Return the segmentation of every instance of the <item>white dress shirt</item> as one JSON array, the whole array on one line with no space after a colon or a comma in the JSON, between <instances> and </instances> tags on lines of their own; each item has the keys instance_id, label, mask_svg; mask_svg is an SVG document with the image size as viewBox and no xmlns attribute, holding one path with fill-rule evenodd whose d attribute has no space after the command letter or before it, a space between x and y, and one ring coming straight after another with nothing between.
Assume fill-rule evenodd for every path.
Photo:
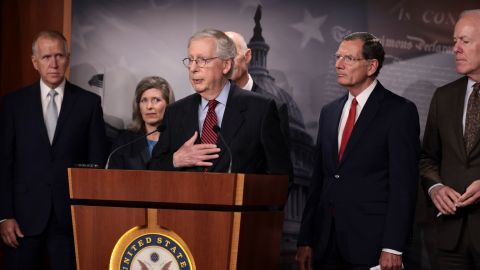
<instances>
[{"instance_id":1,"label":"white dress shirt","mask_svg":"<svg viewBox=\"0 0 480 270\"><path fill-rule=\"evenodd\" d=\"M376 86L377 84L377 80L374 80L369 86L358 95L355 97L351 94L349 92L349 96L344 106L341 117L340 122L338 129L338 152L340 149L342 136L347 120L349 112L353 98L356 98L357 102L355 121L356 122L369 97L373 90Z\"/></svg>"},{"instance_id":2,"label":"white dress shirt","mask_svg":"<svg viewBox=\"0 0 480 270\"><path fill-rule=\"evenodd\" d=\"M230 90L231 84L228 80L226 84L223 88L218 96L217 95L216 101L218 102L215 108L215 110L217 117L217 124L220 128L222 123L223 117L227 103L228 97ZM208 111L208 100L207 100L202 97L201 100L199 107L198 116L199 114L199 127L200 135L201 137L204 122Z\"/></svg>"},{"instance_id":3,"label":"white dress shirt","mask_svg":"<svg viewBox=\"0 0 480 270\"><path fill-rule=\"evenodd\" d=\"M40 81L41 98L42 106L42 110L44 118L45 119L46 119L46 115L47 107L50 101L50 96L48 95L51 89L50 87L45 84L41 79ZM55 101L57 108L58 115L60 113L62 101L63 101L65 84L65 80L63 80L63 81L60 85L53 89L58 93L55 97Z\"/></svg>"},{"instance_id":4,"label":"white dress shirt","mask_svg":"<svg viewBox=\"0 0 480 270\"><path fill-rule=\"evenodd\" d=\"M245 90L251 91L253 87L253 83L254 83L253 79L249 73L247 74L248 76L248 80L245 86L238 86L241 88Z\"/></svg>"}]
</instances>

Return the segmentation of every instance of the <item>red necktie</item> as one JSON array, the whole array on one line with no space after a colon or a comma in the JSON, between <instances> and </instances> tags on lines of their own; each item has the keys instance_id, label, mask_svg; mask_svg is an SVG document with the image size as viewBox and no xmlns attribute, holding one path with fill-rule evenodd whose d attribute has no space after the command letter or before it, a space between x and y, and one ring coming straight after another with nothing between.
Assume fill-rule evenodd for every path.
<instances>
[{"instance_id":1,"label":"red necktie","mask_svg":"<svg viewBox=\"0 0 480 270\"><path fill-rule=\"evenodd\" d=\"M352 101L347 120L342 134L341 143L338 159L340 162L342 158L347 144L355 123L356 112L356 108L358 103L355 97Z\"/></svg>"},{"instance_id":2,"label":"red necktie","mask_svg":"<svg viewBox=\"0 0 480 270\"><path fill-rule=\"evenodd\" d=\"M201 143L204 144L216 144L217 140L217 133L213 130L214 126L216 126L218 122L216 112L215 114L215 109L218 102L215 100L210 100L208 103L208 111L206 117L204 121L202 130Z\"/></svg>"}]
</instances>

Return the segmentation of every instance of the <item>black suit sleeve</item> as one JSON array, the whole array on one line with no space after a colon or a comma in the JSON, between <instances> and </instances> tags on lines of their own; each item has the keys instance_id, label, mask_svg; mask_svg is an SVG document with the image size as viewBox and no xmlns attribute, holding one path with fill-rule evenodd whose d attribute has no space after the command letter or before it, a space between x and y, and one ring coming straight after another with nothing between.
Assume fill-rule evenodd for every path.
<instances>
[{"instance_id":1,"label":"black suit sleeve","mask_svg":"<svg viewBox=\"0 0 480 270\"><path fill-rule=\"evenodd\" d=\"M173 154L175 150L172 149L173 145L171 139L172 133L171 135L172 127L171 112L167 106L164 116L163 122L165 129L160 135L159 141L155 146L152 152L152 157L149 163L148 168L151 170L156 170L173 171L177 169L173 165Z\"/></svg>"},{"instance_id":2,"label":"black suit sleeve","mask_svg":"<svg viewBox=\"0 0 480 270\"><path fill-rule=\"evenodd\" d=\"M419 169L418 165L420 152L419 127L419 117L416 107L412 102L406 101L396 112L391 120L393 124L390 129L388 135L388 163L389 175L388 180L389 189L388 208L385 221L382 248L387 248L404 252L406 247L412 227L415 208L417 189L419 177Z\"/></svg>"},{"instance_id":3,"label":"black suit sleeve","mask_svg":"<svg viewBox=\"0 0 480 270\"><path fill-rule=\"evenodd\" d=\"M420 160L420 173L422 185L425 192L427 192L430 187L443 181L440 176L439 167L442 150L437 118L437 91L433 97L430 106L425 129L424 134L422 149Z\"/></svg>"},{"instance_id":4,"label":"black suit sleeve","mask_svg":"<svg viewBox=\"0 0 480 270\"><path fill-rule=\"evenodd\" d=\"M92 112L90 121L89 125L88 140L88 156L89 162L95 164L99 164L102 168L105 164L107 151L106 146L105 124L103 118L103 110L102 110L100 97L95 97L95 101L92 108Z\"/></svg>"},{"instance_id":5,"label":"black suit sleeve","mask_svg":"<svg viewBox=\"0 0 480 270\"><path fill-rule=\"evenodd\" d=\"M0 180L0 219L10 218L14 217L13 204L13 174L15 135L13 132L15 130L13 126L14 122L12 103L8 102L6 98L3 98L0 103Z\"/></svg>"},{"instance_id":6,"label":"black suit sleeve","mask_svg":"<svg viewBox=\"0 0 480 270\"><path fill-rule=\"evenodd\" d=\"M261 130L261 139L267 163L267 174L285 174L292 175L292 166L284 133L281 128L279 116L274 100L270 100L262 121Z\"/></svg>"},{"instance_id":7,"label":"black suit sleeve","mask_svg":"<svg viewBox=\"0 0 480 270\"><path fill-rule=\"evenodd\" d=\"M127 131L123 131L117 138L115 138L109 153L113 153L110 158L109 163L109 169L124 169L126 168L126 164L123 155L121 155L118 151L114 153L113 152L116 148L123 145L127 143L124 138L125 136Z\"/></svg>"},{"instance_id":8,"label":"black suit sleeve","mask_svg":"<svg viewBox=\"0 0 480 270\"><path fill-rule=\"evenodd\" d=\"M289 141L290 136L289 119L288 108L286 104L287 103L281 103L278 107L278 113L279 115L282 132L286 141L287 146L290 150L290 139Z\"/></svg>"}]
</instances>

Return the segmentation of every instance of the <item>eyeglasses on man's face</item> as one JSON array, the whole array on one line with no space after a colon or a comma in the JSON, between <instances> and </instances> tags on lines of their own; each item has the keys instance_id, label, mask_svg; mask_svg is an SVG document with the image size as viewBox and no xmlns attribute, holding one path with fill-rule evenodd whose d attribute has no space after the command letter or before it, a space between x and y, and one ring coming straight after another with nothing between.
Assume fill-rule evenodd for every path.
<instances>
[{"instance_id":1,"label":"eyeglasses on man's face","mask_svg":"<svg viewBox=\"0 0 480 270\"><path fill-rule=\"evenodd\" d=\"M335 54L334 57L335 57L335 61L337 62L342 59L343 59L344 63L347 64L353 64L355 62L362 60L368 60L364 58L354 58L353 56L349 55L345 55Z\"/></svg>"},{"instance_id":2,"label":"eyeglasses on man's face","mask_svg":"<svg viewBox=\"0 0 480 270\"><path fill-rule=\"evenodd\" d=\"M205 58L201 58L193 59L186 57L188 58L184 58L182 61L185 67L190 68L193 63L195 63L197 66L202 68L207 65L210 61L220 57Z\"/></svg>"}]
</instances>

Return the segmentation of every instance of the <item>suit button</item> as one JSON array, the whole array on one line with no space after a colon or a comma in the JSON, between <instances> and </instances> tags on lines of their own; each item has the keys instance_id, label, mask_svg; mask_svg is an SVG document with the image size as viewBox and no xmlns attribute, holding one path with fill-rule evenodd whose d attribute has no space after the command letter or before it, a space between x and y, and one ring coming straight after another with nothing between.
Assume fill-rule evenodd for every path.
<instances>
[{"instance_id":1,"label":"suit button","mask_svg":"<svg viewBox=\"0 0 480 270\"><path fill-rule=\"evenodd\" d=\"M334 177L336 179L340 179L340 175L339 174L335 174Z\"/></svg>"}]
</instances>

